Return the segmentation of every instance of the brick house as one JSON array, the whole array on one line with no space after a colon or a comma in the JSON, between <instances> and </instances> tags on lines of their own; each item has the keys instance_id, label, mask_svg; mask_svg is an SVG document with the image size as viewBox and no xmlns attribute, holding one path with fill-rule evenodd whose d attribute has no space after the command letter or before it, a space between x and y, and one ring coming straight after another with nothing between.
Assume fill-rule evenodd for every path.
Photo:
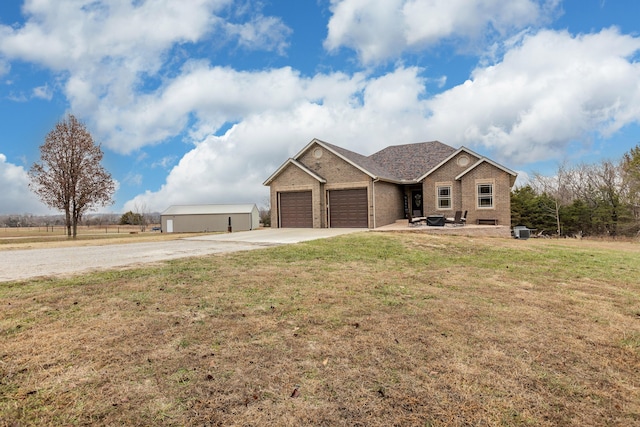
<instances>
[{"instance_id":1,"label":"brick house","mask_svg":"<svg viewBox=\"0 0 640 427\"><path fill-rule=\"evenodd\" d=\"M437 141L391 146L369 156L359 154L314 138L297 154L283 163L263 184L270 187L271 223L273 227L301 227L306 228L351 227L374 228L393 223L402 218L436 215L453 217L456 211L467 211L467 224L486 223L510 226L510 192L518 175L509 169L464 147L457 149Z\"/></svg>"}]
</instances>

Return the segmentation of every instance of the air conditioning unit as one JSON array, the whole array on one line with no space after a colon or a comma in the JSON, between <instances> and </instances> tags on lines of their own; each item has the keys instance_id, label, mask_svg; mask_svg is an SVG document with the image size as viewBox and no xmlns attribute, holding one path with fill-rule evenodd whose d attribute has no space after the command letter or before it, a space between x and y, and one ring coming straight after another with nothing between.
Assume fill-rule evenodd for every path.
<instances>
[{"instance_id":1,"label":"air conditioning unit","mask_svg":"<svg viewBox=\"0 0 640 427\"><path fill-rule=\"evenodd\" d=\"M513 234L514 238L519 239L529 239L531 230L529 229L525 226L517 226L513 228Z\"/></svg>"}]
</instances>

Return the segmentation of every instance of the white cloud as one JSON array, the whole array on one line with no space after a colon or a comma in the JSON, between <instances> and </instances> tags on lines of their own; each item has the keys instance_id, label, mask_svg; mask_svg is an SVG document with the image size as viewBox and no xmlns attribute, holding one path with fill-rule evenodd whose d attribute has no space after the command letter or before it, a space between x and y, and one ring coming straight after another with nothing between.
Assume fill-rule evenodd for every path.
<instances>
[{"instance_id":1,"label":"white cloud","mask_svg":"<svg viewBox=\"0 0 640 427\"><path fill-rule=\"evenodd\" d=\"M379 62L398 57L405 51L413 51L434 45L444 40L462 40L472 44L497 34L501 36L531 26L538 26L547 22L552 14L557 13L559 0L451 0L332 0L331 8L333 13L328 25L328 34L324 44L326 49L333 51L345 46L356 51L362 62L366 64Z\"/></svg>"},{"instance_id":2,"label":"white cloud","mask_svg":"<svg viewBox=\"0 0 640 427\"><path fill-rule=\"evenodd\" d=\"M0 25L0 59L18 59L42 65L62 76L64 92L71 105L71 110L80 114L90 127L98 129L98 139L106 139L105 146L121 152L130 152L142 146L160 141L181 131L185 124L181 103L187 108L193 105L175 99L178 119L153 105L157 97L144 89L144 83L148 77L170 82L176 66L180 66L185 59L180 47L203 42L225 45L230 40L249 50L263 49L284 53L290 31L280 19L261 15L259 11L246 10L233 16L239 23L232 24L221 18L233 4L233 0L197 0L182 2L167 0L151 0L143 2L132 2L128 0L58 0L54 2L32 0L25 3L22 10L28 20L20 27ZM135 119L141 119L141 131L136 131L138 125L125 118L131 105L141 110ZM109 137L113 130L121 140L115 141ZM48 96L48 92L37 90L35 96ZM158 119L162 125L154 129ZM182 89L168 82L169 87ZM5 65L0 72L9 71Z\"/></svg>"},{"instance_id":3,"label":"white cloud","mask_svg":"<svg viewBox=\"0 0 640 427\"><path fill-rule=\"evenodd\" d=\"M34 214L46 214L50 213L49 209L39 201L35 194L31 192L28 186L29 180L27 172L23 167L7 162L6 156L0 153L0 188L3 188L0 192L0 199L1 213L6 214L23 214L27 213Z\"/></svg>"},{"instance_id":4,"label":"white cloud","mask_svg":"<svg viewBox=\"0 0 640 427\"><path fill-rule=\"evenodd\" d=\"M196 41L211 29L214 22L214 12L227 4L229 0L197 0L186 2L177 2L165 0L147 1L137 5L127 1L87 1L59 0L54 2L33 0L25 3L23 13L30 18L22 27L0 26L0 49L5 55L41 64L55 70L75 70L105 64L100 62L105 59L128 60L127 66L140 71L158 65L158 54L176 43Z\"/></svg>"},{"instance_id":5,"label":"white cloud","mask_svg":"<svg viewBox=\"0 0 640 427\"><path fill-rule=\"evenodd\" d=\"M327 50L332 51L342 47L346 47L354 49L364 63L377 62L398 54L406 45L404 38L404 24L401 10L404 0L389 0L385 1L367 0L332 0L332 8L333 15L328 24L328 34L324 44Z\"/></svg>"},{"instance_id":6,"label":"white cloud","mask_svg":"<svg viewBox=\"0 0 640 427\"><path fill-rule=\"evenodd\" d=\"M29 98L23 93L17 93L11 92L7 97L9 100L20 103L29 101Z\"/></svg>"},{"instance_id":7,"label":"white cloud","mask_svg":"<svg viewBox=\"0 0 640 427\"><path fill-rule=\"evenodd\" d=\"M138 186L142 185L143 178L141 174L135 173L130 173L125 176L124 181L125 182L131 185Z\"/></svg>"},{"instance_id":8,"label":"white cloud","mask_svg":"<svg viewBox=\"0 0 640 427\"><path fill-rule=\"evenodd\" d=\"M467 82L441 94L427 102L432 114L428 121L428 128L431 134L443 135L444 140L472 146L484 146L506 161L522 163L550 159L560 155L572 141L588 139L589 134L595 132L607 137L624 126L640 120L640 64L632 59L640 49L640 38L622 35L615 29L607 29L597 33L573 37L566 32L543 31L532 35L526 35L507 52L499 63L483 68L477 68Z\"/></svg>"},{"instance_id":9,"label":"white cloud","mask_svg":"<svg viewBox=\"0 0 640 427\"><path fill-rule=\"evenodd\" d=\"M215 29L218 21L215 13L228 4L230 0L198 0L183 2L160 0L133 3L127 0L108 1L104 0L91 1L59 0L54 2L33 0L25 3L22 11L27 17L25 24L19 27L0 26L0 54L10 59L18 59L42 65L60 74L66 81L63 85L65 93L71 104L71 110L80 112L91 126L91 116L101 104L110 105L112 110L125 107L136 98L137 89L143 76L157 75L163 65L167 51L184 43L197 42Z\"/></svg>"},{"instance_id":10,"label":"white cloud","mask_svg":"<svg viewBox=\"0 0 640 427\"><path fill-rule=\"evenodd\" d=\"M0 57L0 77L2 77L9 73L11 69L11 66L9 62L4 60ZM5 81L5 84L11 84L11 82L9 81Z\"/></svg>"},{"instance_id":11,"label":"white cloud","mask_svg":"<svg viewBox=\"0 0 640 427\"><path fill-rule=\"evenodd\" d=\"M42 85L44 86L40 86L33 89L33 95L31 95L35 98L38 98L46 100L51 100L53 96L53 92L51 88L47 85Z\"/></svg>"},{"instance_id":12,"label":"white cloud","mask_svg":"<svg viewBox=\"0 0 640 427\"><path fill-rule=\"evenodd\" d=\"M162 211L172 204L262 202L269 192L261 183L282 163L315 137L367 154L375 152L387 145L421 141L425 138L422 109L424 101L418 99L422 82L418 68L399 68L394 72L379 78L366 79L360 74L350 79L343 74L319 75L309 80L289 72L282 74L288 81L278 80L288 89L283 92L295 94L285 104L271 108L248 109L243 119L222 136L207 136L182 158L169 174L165 183L158 191L147 192L126 203L124 210L132 208L137 203L144 203L153 210ZM264 75L268 82L272 77ZM243 99L242 92L237 99Z\"/></svg>"},{"instance_id":13,"label":"white cloud","mask_svg":"<svg viewBox=\"0 0 640 427\"><path fill-rule=\"evenodd\" d=\"M228 35L237 36L239 45L252 50L256 50L275 51L282 55L284 54L286 49L289 45L288 38L292 32L291 29L284 24L281 19L274 17L266 17L259 14L249 22L240 24L236 24L228 23L226 27Z\"/></svg>"},{"instance_id":14,"label":"white cloud","mask_svg":"<svg viewBox=\"0 0 640 427\"><path fill-rule=\"evenodd\" d=\"M527 171L519 170L515 170L516 174L517 172L517 177L514 186L514 188L518 188L523 187L531 183L531 178L528 172Z\"/></svg>"},{"instance_id":15,"label":"white cloud","mask_svg":"<svg viewBox=\"0 0 640 427\"><path fill-rule=\"evenodd\" d=\"M207 131L214 131L225 123L235 121L250 114L267 110L287 109L304 95L299 75L290 68L285 68L254 72L241 72L225 67L211 67L203 62L192 62L183 67L183 73L153 94L142 95L131 101L128 108L104 102L99 105L94 121L98 132L109 136L105 140L105 145L117 151L126 153L149 144L180 134L184 129L191 115L195 114L198 120L195 128L190 131L197 137L204 137L197 127L204 126Z\"/></svg>"},{"instance_id":16,"label":"white cloud","mask_svg":"<svg viewBox=\"0 0 640 427\"><path fill-rule=\"evenodd\" d=\"M177 157L175 156L165 156L159 160L152 163L151 167L154 168L161 168L166 169L171 166L177 161Z\"/></svg>"}]
</instances>

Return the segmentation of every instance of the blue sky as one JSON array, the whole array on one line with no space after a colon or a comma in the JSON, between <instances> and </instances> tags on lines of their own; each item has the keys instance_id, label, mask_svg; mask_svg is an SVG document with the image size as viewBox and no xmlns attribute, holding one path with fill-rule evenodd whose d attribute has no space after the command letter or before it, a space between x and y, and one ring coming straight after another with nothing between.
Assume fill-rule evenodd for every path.
<instances>
[{"instance_id":1,"label":"blue sky","mask_svg":"<svg viewBox=\"0 0 640 427\"><path fill-rule=\"evenodd\" d=\"M145 0L7 0L0 3L0 214L47 213L47 209L29 192L27 171L39 157L39 148L48 132L69 112L83 121L105 153L104 164L118 184L115 203L105 211L120 212L131 210L162 211L172 204L267 202L268 189L261 184L280 165L315 137L366 155L390 145L438 140L457 148L463 145L519 172L521 183L534 172L552 174L558 164L617 160L640 141L640 2L633 0L295 0Z\"/></svg>"}]
</instances>

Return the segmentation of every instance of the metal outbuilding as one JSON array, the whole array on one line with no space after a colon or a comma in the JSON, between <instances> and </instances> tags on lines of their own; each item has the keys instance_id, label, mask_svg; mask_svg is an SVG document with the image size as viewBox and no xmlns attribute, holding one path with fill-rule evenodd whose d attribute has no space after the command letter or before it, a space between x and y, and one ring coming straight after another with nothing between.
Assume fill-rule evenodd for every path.
<instances>
[{"instance_id":1,"label":"metal outbuilding","mask_svg":"<svg viewBox=\"0 0 640 427\"><path fill-rule=\"evenodd\" d=\"M161 213L161 224L163 232L171 233L174 232L212 232L245 231L256 229L259 227L259 212L256 204L239 204L227 205L209 204L207 205L173 205Z\"/></svg>"}]
</instances>

